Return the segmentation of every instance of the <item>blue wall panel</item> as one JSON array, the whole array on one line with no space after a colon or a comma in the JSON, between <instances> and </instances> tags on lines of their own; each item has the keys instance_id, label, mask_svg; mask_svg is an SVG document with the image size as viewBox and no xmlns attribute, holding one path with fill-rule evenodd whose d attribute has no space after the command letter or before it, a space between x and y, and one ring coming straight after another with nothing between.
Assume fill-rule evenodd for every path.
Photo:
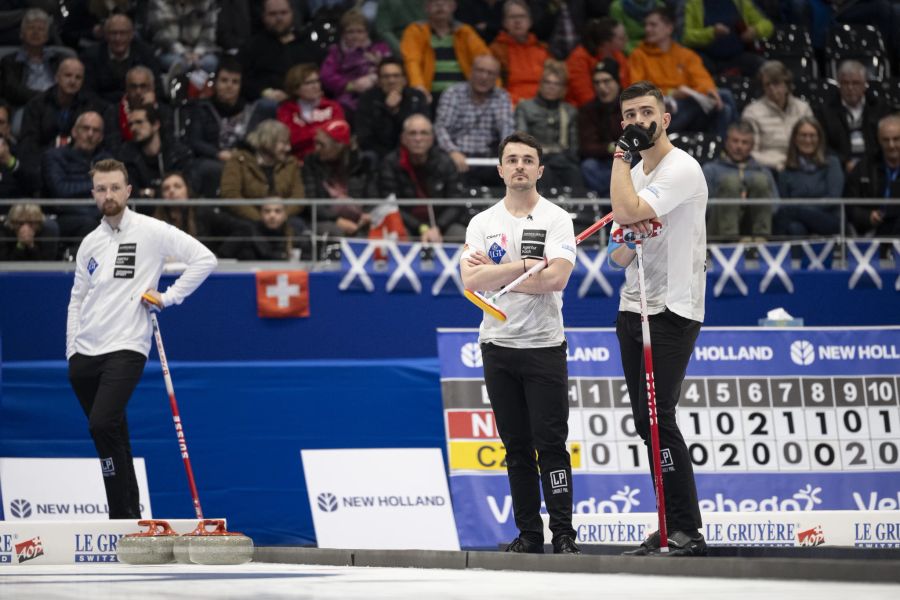
<instances>
[{"instance_id":1,"label":"blue wall panel","mask_svg":"<svg viewBox=\"0 0 900 600\"><path fill-rule=\"evenodd\" d=\"M439 327L474 327L480 322L480 313L459 294L429 295L434 275L422 275L424 293L384 292L387 275L374 274L376 292L342 292L337 289L342 273L310 273L311 317L303 319L261 319L257 316L255 282L253 273L215 273L181 306L166 310L160 318L168 350L174 360L206 361L344 358L437 357L435 330ZM847 289L848 271L792 272L796 293L758 294L761 273L744 273L750 292L749 296L707 296L707 325L729 326L754 325L769 309L780 306L814 326L900 324L900 293L893 290L897 272L884 272L884 289ZM73 275L53 273L0 273L0 331L3 337L3 356L6 361L62 359L65 345L65 315ZM564 316L567 327L604 327L613 325L619 300L601 295L576 296L583 276L577 272L569 283L564 304ZM617 291L623 275L619 272L607 275ZM718 276L709 275L710 289ZM164 279L161 288L165 289L172 279Z\"/></svg>"},{"instance_id":2,"label":"blue wall panel","mask_svg":"<svg viewBox=\"0 0 900 600\"><path fill-rule=\"evenodd\" d=\"M437 359L416 359L400 361L311 361L235 363L170 363L189 452L206 517L227 516L232 529L244 531L260 544L312 544L315 540L300 456L300 449L414 447L444 447L444 431ZM6 363L4 370L3 402L0 406L0 457L96 457L81 409L69 388L64 361ZM164 518L192 518L194 514L163 381L154 350L143 377L129 405L128 416L134 455L145 457L154 516Z\"/></svg>"}]
</instances>

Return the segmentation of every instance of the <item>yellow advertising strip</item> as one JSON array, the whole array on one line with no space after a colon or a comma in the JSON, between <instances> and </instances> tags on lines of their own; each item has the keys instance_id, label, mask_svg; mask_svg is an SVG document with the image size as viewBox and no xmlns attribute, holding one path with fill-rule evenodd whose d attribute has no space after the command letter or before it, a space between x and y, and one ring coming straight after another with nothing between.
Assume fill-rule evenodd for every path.
<instances>
[{"instance_id":1,"label":"yellow advertising strip","mask_svg":"<svg viewBox=\"0 0 900 600\"><path fill-rule=\"evenodd\" d=\"M450 441L449 446L449 464L451 470L506 471L505 450L501 441ZM580 470L582 466L582 444L578 442L569 442L568 446L573 470Z\"/></svg>"}]
</instances>

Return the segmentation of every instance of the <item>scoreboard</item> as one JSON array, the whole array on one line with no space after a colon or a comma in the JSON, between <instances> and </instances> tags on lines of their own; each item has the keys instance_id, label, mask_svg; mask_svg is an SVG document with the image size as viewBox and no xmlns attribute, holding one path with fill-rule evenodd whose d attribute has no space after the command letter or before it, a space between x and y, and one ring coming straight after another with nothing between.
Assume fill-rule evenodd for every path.
<instances>
[{"instance_id":1,"label":"scoreboard","mask_svg":"<svg viewBox=\"0 0 900 600\"><path fill-rule=\"evenodd\" d=\"M682 387L677 417L694 465L703 510L827 509L900 508L900 328L703 328ZM608 329L575 329L566 331L569 357L569 449L572 457L575 503L591 510L654 511L647 450L634 428L629 395L622 374L615 331ZM503 452L484 383L475 330L440 330L439 345L449 467L457 511L477 513L457 516L457 522L479 521L503 539L509 536L511 519L500 521L508 495ZM463 546L475 544L460 531ZM620 502L623 495L631 494L632 504Z\"/></svg>"}]
</instances>

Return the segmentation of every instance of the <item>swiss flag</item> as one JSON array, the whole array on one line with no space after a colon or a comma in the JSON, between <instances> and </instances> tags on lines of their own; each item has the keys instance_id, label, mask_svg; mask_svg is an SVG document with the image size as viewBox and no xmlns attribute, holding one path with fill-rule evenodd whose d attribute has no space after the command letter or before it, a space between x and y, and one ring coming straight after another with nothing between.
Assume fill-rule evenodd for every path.
<instances>
[{"instance_id":1,"label":"swiss flag","mask_svg":"<svg viewBox=\"0 0 900 600\"><path fill-rule=\"evenodd\" d=\"M266 271L256 273L257 305L259 318L309 317L309 298L308 273L304 271Z\"/></svg>"}]
</instances>

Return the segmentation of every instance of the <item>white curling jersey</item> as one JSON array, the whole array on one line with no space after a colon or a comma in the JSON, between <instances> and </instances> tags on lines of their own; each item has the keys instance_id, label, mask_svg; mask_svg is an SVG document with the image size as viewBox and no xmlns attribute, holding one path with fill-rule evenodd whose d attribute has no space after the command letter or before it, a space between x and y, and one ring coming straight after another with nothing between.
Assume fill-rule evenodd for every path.
<instances>
[{"instance_id":1,"label":"white curling jersey","mask_svg":"<svg viewBox=\"0 0 900 600\"><path fill-rule=\"evenodd\" d=\"M706 181L699 163L680 148L669 151L652 172L644 174L642 161L631 169L632 180L637 194L653 208L662 224L661 234L644 242L644 265L648 314L659 314L667 308L678 315L699 322L703 321L705 308L706 266L706 223L705 218L708 195ZM640 313L640 301L636 258L627 266L625 283L622 289L619 310Z\"/></svg>"},{"instance_id":2,"label":"white curling jersey","mask_svg":"<svg viewBox=\"0 0 900 600\"><path fill-rule=\"evenodd\" d=\"M195 238L160 220L136 213L126 208L118 229L112 229L104 218L98 227L84 238L77 253L75 276L67 317L66 359L77 353L93 356L121 350L132 350L147 356L150 348L151 327L148 310L141 302L141 296L148 289L156 289L167 257L186 263L188 267L162 295L163 306L178 305L202 283L217 264L214 254Z\"/></svg>"},{"instance_id":3,"label":"white curling jersey","mask_svg":"<svg viewBox=\"0 0 900 600\"><path fill-rule=\"evenodd\" d=\"M565 259L574 265L576 258L575 239L571 217L566 211L540 196L538 202L529 216L515 217L508 212L502 200L474 217L467 228L466 240L467 252L481 250L496 264L521 261L525 258ZM496 304L507 314L507 321L502 322L485 313L480 327L479 340L510 348L547 347L560 345L564 340L562 313L562 293L526 294L513 291L500 298ZM494 291L485 291L489 296Z\"/></svg>"}]
</instances>

